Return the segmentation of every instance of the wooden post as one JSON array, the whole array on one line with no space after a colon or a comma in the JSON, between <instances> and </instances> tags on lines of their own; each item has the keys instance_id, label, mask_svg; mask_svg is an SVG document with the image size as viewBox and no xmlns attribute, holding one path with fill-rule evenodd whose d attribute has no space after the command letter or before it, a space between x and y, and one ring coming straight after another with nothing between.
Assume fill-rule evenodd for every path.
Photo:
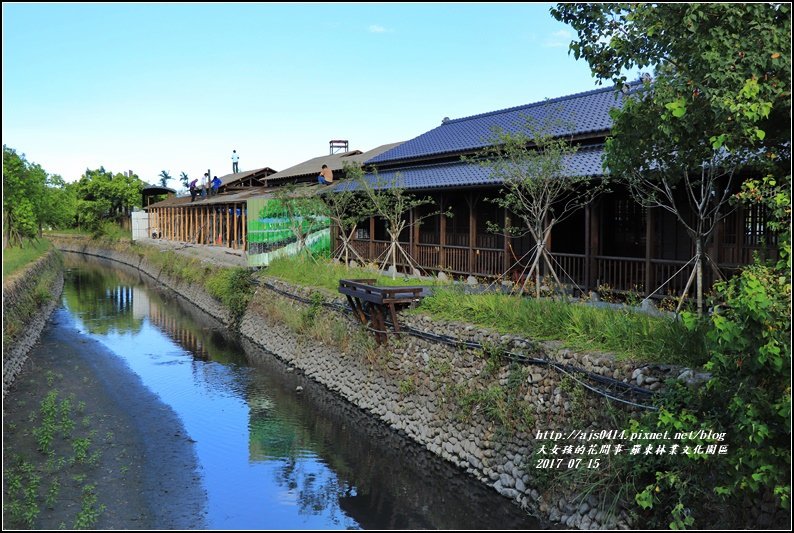
<instances>
[{"instance_id":1,"label":"wooden post","mask_svg":"<svg viewBox=\"0 0 794 533\"><path fill-rule=\"evenodd\" d=\"M409 217L410 224L412 224L411 229L409 233L409 244L410 254L413 260L418 263L417 256L417 242L419 238L419 228L417 223L416 225L417 213L417 207L415 207L410 210ZM407 265L408 268L411 265ZM413 274L410 271L409 274Z\"/></svg>"},{"instance_id":2,"label":"wooden post","mask_svg":"<svg viewBox=\"0 0 794 533\"><path fill-rule=\"evenodd\" d=\"M652 257L654 254L653 239L654 229L653 225L654 221L654 208L646 208L646 218L645 222L646 226L645 239L646 237L645 256L645 294L647 298L655 288L651 286L655 283L655 281L652 270Z\"/></svg>"},{"instance_id":3,"label":"wooden post","mask_svg":"<svg viewBox=\"0 0 794 533\"><path fill-rule=\"evenodd\" d=\"M231 248L231 238L230 215L230 205L232 204L227 204L226 207L226 246Z\"/></svg>"},{"instance_id":4,"label":"wooden post","mask_svg":"<svg viewBox=\"0 0 794 533\"><path fill-rule=\"evenodd\" d=\"M241 221L242 243L242 249L247 251L247 202L241 204L241 213L242 217Z\"/></svg>"},{"instance_id":5,"label":"wooden post","mask_svg":"<svg viewBox=\"0 0 794 533\"><path fill-rule=\"evenodd\" d=\"M587 291L589 289L591 277L591 258L592 254L591 245L591 220L592 212L590 203L585 205L585 223L584 234L585 248L584 271L584 285L583 290Z\"/></svg>"},{"instance_id":6,"label":"wooden post","mask_svg":"<svg viewBox=\"0 0 794 533\"><path fill-rule=\"evenodd\" d=\"M503 265L502 272L507 274L511 267L512 263L510 255L510 247L511 241L508 232L505 230L505 234L503 238ZM501 208L504 210L504 219L503 221L505 229L510 226L511 222L510 212L505 208Z\"/></svg>"},{"instance_id":7,"label":"wooden post","mask_svg":"<svg viewBox=\"0 0 794 533\"><path fill-rule=\"evenodd\" d=\"M238 224L237 209L237 205L235 202L233 209L234 231L234 245L233 247L236 251L238 244Z\"/></svg>"},{"instance_id":8,"label":"wooden post","mask_svg":"<svg viewBox=\"0 0 794 533\"><path fill-rule=\"evenodd\" d=\"M440 219L439 228L439 243L438 268L443 268L445 265L445 255L446 233L446 227L447 217L442 215ZM442 191L439 203L440 203L440 209L443 214L444 210L444 194Z\"/></svg>"},{"instance_id":9,"label":"wooden post","mask_svg":"<svg viewBox=\"0 0 794 533\"><path fill-rule=\"evenodd\" d=\"M369 219L369 225L370 229L369 234L369 245L368 258L367 258L371 263L375 258L374 244L375 232L375 217L371 216Z\"/></svg>"},{"instance_id":10,"label":"wooden post","mask_svg":"<svg viewBox=\"0 0 794 533\"><path fill-rule=\"evenodd\" d=\"M474 198L473 193L469 192L467 196L467 203L469 207L469 232L468 241L469 247L468 270L470 274L475 274L475 256L476 234L476 226L477 220L475 206L477 202Z\"/></svg>"},{"instance_id":11,"label":"wooden post","mask_svg":"<svg viewBox=\"0 0 794 533\"><path fill-rule=\"evenodd\" d=\"M588 206L591 215L588 217L589 225L589 231L588 240L589 246L588 277L586 290L595 289L597 280L597 261L595 257L600 253L600 222L599 218L602 211L603 200L599 199Z\"/></svg>"}]
</instances>

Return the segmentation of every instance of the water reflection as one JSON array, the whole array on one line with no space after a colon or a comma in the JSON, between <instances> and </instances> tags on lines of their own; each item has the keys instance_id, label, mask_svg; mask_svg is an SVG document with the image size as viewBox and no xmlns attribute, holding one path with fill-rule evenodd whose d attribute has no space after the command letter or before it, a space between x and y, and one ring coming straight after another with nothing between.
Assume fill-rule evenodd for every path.
<instances>
[{"instance_id":1,"label":"water reflection","mask_svg":"<svg viewBox=\"0 0 794 533\"><path fill-rule=\"evenodd\" d=\"M538 525L512 504L393 431L300 374L292 371L274 357L241 338L230 336L221 325L169 291L149 285L136 270L121 268L116 264L67 253L69 272L63 301L81 326L122 358L150 389L178 414L195 446L209 500L208 523L212 528L245 529L344 529L357 528L406 529L501 529L534 528ZM297 385L303 386L303 394L295 393Z\"/></svg>"}]
</instances>

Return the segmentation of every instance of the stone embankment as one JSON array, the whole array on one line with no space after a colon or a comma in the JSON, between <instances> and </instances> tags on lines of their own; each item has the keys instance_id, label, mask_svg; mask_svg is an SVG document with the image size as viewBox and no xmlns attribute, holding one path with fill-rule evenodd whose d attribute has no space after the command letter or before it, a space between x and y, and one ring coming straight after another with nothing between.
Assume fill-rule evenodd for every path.
<instances>
[{"instance_id":1,"label":"stone embankment","mask_svg":"<svg viewBox=\"0 0 794 533\"><path fill-rule=\"evenodd\" d=\"M57 305L63 288L63 271L61 257L57 250L52 250L21 271L16 273L3 283L3 398L26 361L29 351L38 339L50 315Z\"/></svg>"}]
</instances>

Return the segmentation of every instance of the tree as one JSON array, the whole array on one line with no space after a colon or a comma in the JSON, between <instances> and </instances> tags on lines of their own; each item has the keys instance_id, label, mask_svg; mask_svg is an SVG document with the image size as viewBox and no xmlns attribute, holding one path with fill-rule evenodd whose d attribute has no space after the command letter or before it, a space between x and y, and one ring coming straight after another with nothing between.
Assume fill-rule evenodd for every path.
<instances>
[{"instance_id":1,"label":"tree","mask_svg":"<svg viewBox=\"0 0 794 533\"><path fill-rule=\"evenodd\" d=\"M381 217L386 223L386 230L389 236L390 244L384 255L382 271L391 260L392 270L392 279L396 279L397 261L398 254L404 259L408 268L416 271L417 265L400 243L399 238L403 231L421 223L425 219L436 215L449 216L451 214L438 211L419 216L415 208L435 202L429 197L419 198L407 192L404 186L402 176L398 171L389 178L383 178L375 168L371 173L373 179L369 180L363 172L357 173L356 178L356 186L361 190L369 205L365 206L365 212ZM408 220L406 215L413 210L417 215Z\"/></svg>"},{"instance_id":2,"label":"tree","mask_svg":"<svg viewBox=\"0 0 794 533\"><path fill-rule=\"evenodd\" d=\"M572 176L566 170L566 159L576 154L576 148L565 138L553 138L544 132L549 129L527 120L525 130L512 133L497 129L489 147L480 152L481 164L490 171L491 175L502 182L503 192L497 197L491 200L522 221L524 226L507 225L503 228L506 237L523 235L529 233L535 242L530 258L531 266L526 276L525 284L535 275L535 297L540 297L541 278L540 274L541 260L545 262L558 287L563 288L546 245L552 229L556 224L564 220L599 193L605 185L604 180L593 184L588 176Z\"/></svg>"},{"instance_id":3,"label":"tree","mask_svg":"<svg viewBox=\"0 0 794 533\"><path fill-rule=\"evenodd\" d=\"M615 127L607 151L610 164L672 175L671 169L681 172L710 168L724 172L736 167L750 175L735 200L765 205L770 213L769 227L780 232L780 260L774 265L757 263L743 270L739 275L716 286L718 304L710 318L708 371L713 375L703 388L676 390L662 397L660 412L644 418L641 429L660 431L690 428L718 428L725 433L729 454L723 458L692 454L685 461L650 458L648 468L634 463L631 474L645 476L648 483L635 499L644 508L672 518L674 527L692 525L695 519L706 521L727 518L734 527L777 527L777 523L759 524L756 515L741 516L748 505L755 509L776 502L783 526L790 522L791 421L791 278L790 249L791 5L789 4L560 4L551 10L556 19L569 23L579 35L570 47L575 56L587 59L596 78L624 84L627 68L656 66L654 81L614 117ZM714 196L721 196L728 186L726 178L714 181Z\"/></svg>"},{"instance_id":4,"label":"tree","mask_svg":"<svg viewBox=\"0 0 794 533\"><path fill-rule=\"evenodd\" d=\"M42 224L54 228L66 228L74 225L77 213L77 202L74 184L67 184L60 175L50 175L47 177L43 203L43 209Z\"/></svg>"},{"instance_id":5,"label":"tree","mask_svg":"<svg viewBox=\"0 0 794 533\"><path fill-rule=\"evenodd\" d=\"M704 263L711 260L705 251L717 225L731 210L732 195L736 193L735 180L736 172L750 157L746 151L728 150L713 143L699 132L708 131L711 115L708 104L701 100L688 103L687 120L683 121L676 117L678 107L669 103L661 110L658 102L670 100L660 94L669 89L667 85L646 82L615 116L611 139L607 139L605 165L628 187L636 201L647 208L659 208L670 212L685 229L695 246L692 269L678 306L679 310L693 282L696 287L697 310L702 316L704 291L703 274ZM719 275L717 264L712 262L712 266Z\"/></svg>"},{"instance_id":6,"label":"tree","mask_svg":"<svg viewBox=\"0 0 794 533\"><path fill-rule=\"evenodd\" d=\"M167 182L172 179L170 175L166 170L162 170L159 175L160 177L160 182L162 187L167 187Z\"/></svg>"},{"instance_id":7,"label":"tree","mask_svg":"<svg viewBox=\"0 0 794 533\"><path fill-rule=\"evenodd\" d=\"M144 184L136 175L129 175L118 173L114 175L110 172L101 167L96 170L87 170L76 185L76 190L78 213L78 223L85 228L92 230L98 229L105 220L117 221L128 215L133 206L140 206L141 200L141 194Z\"/></svg>"},{"instance_id":8,"label":"tree","mask_svg":"<svg viewBox=\"0 0 794 533\"><path fill-rule=\"evenodd\" d=\"M738 199L774 199L771 207L785 218L790 217L791 31L791 13L789 4L560 4L550 11L554 17L573 26L579 37L569 46L575 57L586 59L599 83L606 80L625 85L628 69L656 66L653 84L642 89L638 98L630 99L624 108L615 112L612 137L606 148L610 171L631 180L637 177L637 168L655 175L662 188L672 187L686 179L682 172L707 168L726 177L733 175L738 165L751 173L748 193ZM728 188L727 179L711 176L690 184L707 192L713 190L718 197L737 192ZM687 228L696 239L707 240L715 220L709 219L700 228ZM711 204L711 215L718 220L723 205ZM782 254L790 257L790 245L784 244ZM778 218L773 227L788 226ZM782 242L787 243L789 235L784 231Z\"/></svg>"},{"instance_id":9,"label":"tree","mask_svg":"<svg viewBox=\"0 0 794 533\"><path fill-rule=\"evenodd\" d=\"M180 175L180 180L184 187L187 189L189 188L189 178L187 174L183 171Z\"/></svg>"},{"instance_id":10,"label":"tree","mask_svg":"<svg viewBox=\"0 0 794 533\"><path fill-rule=\"evenodd\" d=\"M31 164L27 162L24 155L18 155L15 150L3 145L3 214L4 244L21 245L24 239L34 239L40 233L45 211L44 203L46 192L47 173L37 164Z\"/></svg>"},{"instance_id":11,"label":"tree","mask_svg":"<svg viewBox=\"0 0 794 533\"><path fill-rule=\"evenodd\" d=\"M349 187L337 187L321 196L326 206L326 211L332 223L338 227L341 244L333 253L334 259L344 259L345 266L349 266L351 254L362 264L364 260L351 244L354 234L359 223L370 216L370 206L366 204L361 194ZM345 163L343 171L350 184L362 178L364 173L359 165Z\"/></svg>"}]
</instances>

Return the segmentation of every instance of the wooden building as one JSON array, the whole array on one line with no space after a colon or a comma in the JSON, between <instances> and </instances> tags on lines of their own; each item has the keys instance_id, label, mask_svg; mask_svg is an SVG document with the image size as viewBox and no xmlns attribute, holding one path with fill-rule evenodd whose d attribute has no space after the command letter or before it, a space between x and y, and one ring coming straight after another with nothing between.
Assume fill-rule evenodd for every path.
<instances>
[{"instance_id":1,"label":"wooden building","mask_svg":"<svg viewBox=\"0 0 794 533\"><path fill-rule=\"evenodd\" d=\"M266 177L275 174L275 170L268 167L226 175L220 178L222 183L217 194L203 198L198 195L193 202L190 196L170 198L146 207L149 217L149 233L152 237L197 244L219 246L245 250L247 245L247 198L263 193Z\"/></svg>"},{"instance_id":2,"label":"wooden building","mask_svg":"<svg viewBox=\"0 0 794 533\"><path fill-rule=\"evenodd\" d=\"M369 168L376 168L382 184L398 177L403 187L422 196L431 196L437 203L406 214L411 221L433 210L452 210L453 217L434 216L400 235L400 242L423 271L496 278L504 274L515 276L525 269L521 259L535 244L530 238L506 238L488 231L489 221L504 227L505 211L487 199L500 195L500 181L478 164L461 160L461 156L474 156L492 140L494 126L511 132L523 128L528 118L554 125L550 135L563 137L578 145L578 151L565 161L567 175L585 176L597 181L605 175L602 164L604 142L611 129L610 109L620 106L626 95L609 87L513 108L452 120L445 118L440 126L364 162ZM682 292L691 270L686 266L694 255L694 244L673 215L660 209L647 210L638 205L627 191L613 186L613 191L602 195L562 223L555 225L548 243L562 281L585 292L592 289L630 290L656 296ZM773 237L767 231L763 211L739 206L720 223L705 251L717 266L703 268L709 285L720 270L724 275L751 261L754 254L774 253ZM374 216L360 225L353 246L364 259L376 261L390 245L384 222ZM339 190L356 185L340 182ZM374 184L374 175L366 176Z\"/></svg>"}]
</instances>

